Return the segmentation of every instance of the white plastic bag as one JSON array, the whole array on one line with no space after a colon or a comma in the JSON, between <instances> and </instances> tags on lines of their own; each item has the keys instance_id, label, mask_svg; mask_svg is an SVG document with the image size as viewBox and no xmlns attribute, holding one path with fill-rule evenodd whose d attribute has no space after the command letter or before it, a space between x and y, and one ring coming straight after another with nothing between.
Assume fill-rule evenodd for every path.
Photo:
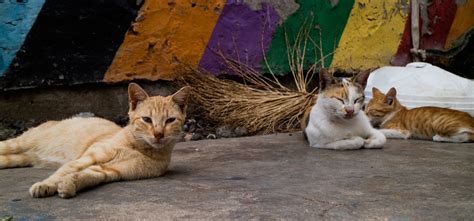
<instances>
[{"instance_id":1,"label":"white plastic bag","mask_svg":"<svg viewBox=\"0 0 474 221\"><path fill-rule=\"evenodd\" d=\"M385 93L392 87L397 88L397 98L401 103L409 108L424 106L433 106L449 108L467 112L474 117L474 81L469 79L463 78L428 63L418 62L406 64L406 67L399 67L389 66L380 68L372 72L368 79L367 86L365 90L366 102L372 98L372 87L376 87Z\"/></svg>"}]
</instances>

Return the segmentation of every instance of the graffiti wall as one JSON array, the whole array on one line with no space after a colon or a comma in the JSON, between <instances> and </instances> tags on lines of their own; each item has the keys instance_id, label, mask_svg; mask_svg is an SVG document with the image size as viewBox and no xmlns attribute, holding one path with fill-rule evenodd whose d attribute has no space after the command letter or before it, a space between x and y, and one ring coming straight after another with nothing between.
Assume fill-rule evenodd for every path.
<instances>
[{"instance_id":1,"label":"graffiti wall","mask_svg":"<svg viewBox=\"0 0 474 221\"><path fill-rule=\"evenodd\" d=\"M91 0L61 1L57 0L31 0L26 2L0 1L0 59L0 87L6 89L52 85L65 85L100 82L113 83L136 79L159 80L172 80L179 75L180 66L184 65L206 70L217 75L231 73L222 57L236 60L265 74L271 71L281 75L290 74L295 58L305 69L314 64L347 72L389 65L403 65L414 60L424 60L442 65L456 64L461 66L465 63L471 66L466 70L473 73L470 37L474 31L474 0L417 0L411 2L407 0L270 0L146 0L142 1L112 0L95 1ZM458 62L460 53L467 59Z\"/></svg>"}]
</instances>

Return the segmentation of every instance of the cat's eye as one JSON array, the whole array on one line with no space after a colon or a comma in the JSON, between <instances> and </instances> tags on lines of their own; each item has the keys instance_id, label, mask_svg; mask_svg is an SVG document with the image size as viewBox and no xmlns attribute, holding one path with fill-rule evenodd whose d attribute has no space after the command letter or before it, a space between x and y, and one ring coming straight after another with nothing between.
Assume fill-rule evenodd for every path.
<instances>
[{"instance_id":1,"label":"cat's eye","mask_svg":"<svg viewBox=\"0 0 474 221\"><path fill-rule=\"evenodd\" d=\"M330 97L337 100L343 103L344 105L344 100L342 98L336 97L332 96L334 97Z\"/></svg>"},{"instance_id":2,"label":"cat's eye","mask_svg":"<svg viewBox=\"0 0 474 221\"><path fill-rule=\"evenodd\" d=\"M177 119L175 118L168 118L165 123L168 124L173 122Z\"/></svg>"},{"instance_id":3,"label":"cat's eye","mask_svg":"<svg viewBox=\"0 0 474 221\"><path fill-rule=\"evenodd\" d=\"M354 100L354 104L358 103L359 101L364 100L364 96L362 96Z\"/></svg>"},{"instance_id":4,"label":"cat's eye","mask_svg":"<svg viewBox=\"0 0 474 221\"><path fill-rule=\"evenodd\" d=\"M149 117L142 117L142 120L147 123L152 123L152 119Z\"/></svg>"}]
</instances>

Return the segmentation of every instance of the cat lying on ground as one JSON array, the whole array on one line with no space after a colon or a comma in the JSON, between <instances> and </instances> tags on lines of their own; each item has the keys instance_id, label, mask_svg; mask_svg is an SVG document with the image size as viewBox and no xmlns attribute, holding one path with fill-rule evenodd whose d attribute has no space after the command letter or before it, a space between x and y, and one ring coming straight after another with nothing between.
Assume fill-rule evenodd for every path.
<instances>
[{"instance_id":1,"label":"cat lying on ground","mask_svg":"<svg viewBox=\"0 0 474 221\"><path fill-rule=\"evenodd\" d=\"M470 142L474 141L474 118L467 113L446 108L434 107L423 107L408 109L399 102L396 96L397 92L395 88L391 88L385 96L378 88L372 88L373 97L368 103L366 107L366 112L371 121L374 126L379 126L387 138L397 138L406 139L410 138L425 139L443 142Z\"/></svg>"},{"instance_id":2,"label":"cat lying on ground","mask_svg":"<svg viewBox=\"0 0 474 221\"><path fill-rule=\"evenodd\" d=\"M72 118L60 121L49 121L27 131L19 137L0 142L0 168L7 168L31 166L40 167L60 167L57 171L48 178L31 186L30 193L32 197L45 197L57 194L63 198L73 197L82 189L104 183L121 180L131 180L161 176L166 170L169 164L173 147L183 125L187 100L190 91L190 87L184 87L173 95L166 97L157 96L149 97L145 91L136 84L132 83L128 87L129 99L129 124L123 128L108 120L93 117L89 118Z\"/></svg>"},{"instance_id":3,"label":"cat lying on ground","mask_svg":"<svg viewBox=\"0 0 474 221\"><path fill-rule=\"evenodd\" d=\"M340 82L335 79L324 69L320 69L319 77L320 79L319 92L316 103L306 115L306 120L303 120L303 131L311 147L320 148L341 150L367 148L382 148L386 141L385 136L380 132L372 127L367 117L361 109L364 102L364 90L369 72L363 73L356 77L355 82L348 79L344 79Z\"/></svg>"}]
</instances>

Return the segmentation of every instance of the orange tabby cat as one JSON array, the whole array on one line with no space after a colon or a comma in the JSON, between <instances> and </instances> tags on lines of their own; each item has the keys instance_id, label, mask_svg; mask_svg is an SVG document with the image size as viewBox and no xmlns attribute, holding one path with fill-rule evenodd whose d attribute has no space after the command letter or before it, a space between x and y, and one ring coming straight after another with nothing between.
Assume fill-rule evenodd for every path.
<instances>
[{"instance_id":1,"label":"orange tabby cat","mask_svg":"<svg viewBox=\"0 0 474 221\"><path fill-rule=\"evenodd\" d=\"M35 183L30 189L31 197L47 197L56 193L63 198L73 197L76 193L82 189L103 183L121 180L130 180L155 177L162 175L170 163L171 153L184 122L187 98L190 91L190 87L185 87L171 96L165 97L157 96L149 97L145 91L136 84L132 83L128 87L129 99L129 124L122 129L114 123L100 118L73 118L60 121L50 121L28 131L16 138L0 142L0 168L6 168L30 166L36 166L40 167L51 166L60 167L57 171L48 178L40 182Z\"/></svg>"},{"instance_id":2,"label":"orange tabby cat","mask_svg":"<svg viewBox=\"0 0 474 221\"><path fill-rule=\"evenodd\" d=\"M365 110L371 122L375 126L380 126L381 130L387 138L401 138L405 139L409 138L426 139L443 142L470 142L474 141L474 118L467 113L446 108L432 107L423 107L408 109L399 102L396 97L397 92L395 88L391 88L386 95L376 88L372 88L373 98L368 103Z\"/></svg>"}]
</instances>

